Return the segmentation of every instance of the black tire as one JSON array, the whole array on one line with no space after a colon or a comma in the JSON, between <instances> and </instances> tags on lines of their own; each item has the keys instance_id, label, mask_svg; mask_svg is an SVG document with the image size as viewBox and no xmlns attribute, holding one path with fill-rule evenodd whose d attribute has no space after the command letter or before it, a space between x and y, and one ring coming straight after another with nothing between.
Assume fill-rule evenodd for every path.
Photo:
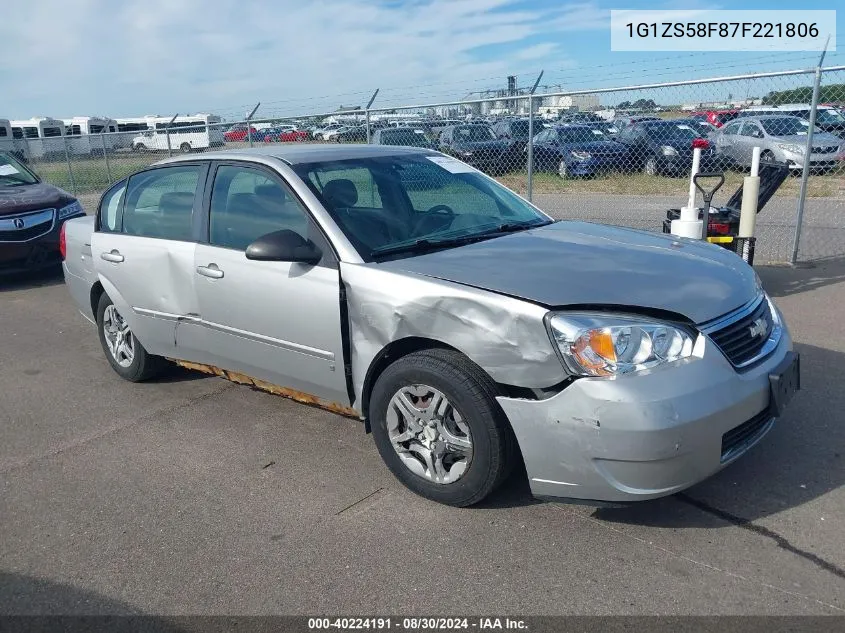
<instances>
[{"instance_id":1,"label":"black tire","mask_svg":"<svg viewBox=\"0 0 845 633\"><path fill-rule=\"evenodd\" d=\"M133 382L140 382L152 378L160 373L168 364L166 359L148 353L141 343L134 336L134 357L131 364L126 367L121 366L114 357L107 346L103 324L105 310L114 303L104 292L100 297L97 309L97 324L99 339L105 356L116 373L124 379Z\"/></svg>"},{"instance_id":2,"label":"black tire","mask_svg":"<svg viewBox=\"0 0 845 633\"><path fill-rule=\"evenodd\" d=\"M498 392L495 384L483 370L459 353L450 350L432 349L413 353L401 358L388 367L379 377L372 391L369 410L371 427L378 451L391 472L408 488L419 495L440 503L461 507L469 506L480 502L508 478L516 460L516 441L508 422L495 399ZM392 445L387 430L387 412L392 396L403 387L421 382L441 391L459 412L471 431L473 454L468 468L460 478L451 483L436 483L414 473L405 466Z\"/></svg>"},{"instance_id":3,"label":"black tire","mask_svg":"<svg viewBox=\"0 0 845 633\"><path fill-rule=\"evenodd\" d=\"M140 144L136 144L133 146L133 150L138 153L142 153L147 151L148 148L143 144L138 143Z\"/></svg>"},{"instance_id":4,"label":"black tire","mask_svg":"<svg viewBox=\"0 0 845 633\"><path fill-rule=\"evenodd\" d=\"M192 150L190 143L184 142L179 146L181 152L184 154L190 153Z\"/></svg>"},{"instance_id":5,"label":"black tire","mask_svg":"<svg viewBox=\"0 0 845 633\"><path fill-rule=\"evenodd\" d=\"M558 174L561 179L565 180L570 178L571 176L566 163L565 159L561 158L559 162L558 169Z\"/></svg>"},{"instance_id":6,"label":"black tire","mask_svg":"<svg viewBox=\"0 0 845 633\"><path fill-rule=\"evenodd\" d=\"M650 156L645 162L643 168L644 173L650 176L654 176L659 175L659 171L658 164L656 159Z\"/></svg>"},{"instance_id":7,"label":"black tire","mask_svg":"<svg viewBox=\"0 0 845 633\"><path fill-rule=\"evenodd\" d=\"M770 150L766 150L761 153L760 158L760 162L763 164L772 164L776 162L774 153Z\"/></svg>"}]
</instances>

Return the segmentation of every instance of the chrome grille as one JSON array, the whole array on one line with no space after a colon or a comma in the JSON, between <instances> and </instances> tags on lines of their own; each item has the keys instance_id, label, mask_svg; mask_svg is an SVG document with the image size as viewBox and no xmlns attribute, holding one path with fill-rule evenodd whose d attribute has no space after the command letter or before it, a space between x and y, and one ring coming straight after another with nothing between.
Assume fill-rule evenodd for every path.
<instances>
[{"instance_id":1,"label":"chrome grille","mask_svg":"<svg viewBox=\"0 0 845 633\"><path fill-rule=\"evenodd\" d=\"M0 217L0 242L24 242L34 239L50 232L54 225L55 209L45 209L26 213Z\"/></svg>"},{"instance_id":2,"label":"chrome grille","mask_svg":"<svg viewBox=\"0 0 845 633\"><path fill-rule=\"evenodd\" d=\"M704 327L703 330L719 348L733 365L739 368L748 366L770 353L775 347L780 336L780 327L770 309L769 302L762 294L754 303L719 321L710 327Z\"/></svg>"}]
</instances>

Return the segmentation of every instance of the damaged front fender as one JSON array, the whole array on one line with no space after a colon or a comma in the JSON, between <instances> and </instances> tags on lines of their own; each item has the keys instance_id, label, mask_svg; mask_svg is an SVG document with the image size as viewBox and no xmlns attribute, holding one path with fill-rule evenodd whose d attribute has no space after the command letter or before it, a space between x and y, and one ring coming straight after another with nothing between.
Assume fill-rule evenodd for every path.
<instances>
[{"instance_id":1,"label":"damaged front fender","mask_svg":"<svg viewBox=\"0 0 845 633\"><path fill-rule=\"evenodd\" d=\"M481 367L497 382L529 388L545 388L562 382L567 376L554 350L543 322L547 309L525 301L447 281L437 280L414 274L386 271L373 264L355 264L343 263L341 273L346 287L351 343L351 363L355 402L361 402L368 369L383 349L391 343L410 337L431 339L455 348Z\"/></svg>"}]
</instances>

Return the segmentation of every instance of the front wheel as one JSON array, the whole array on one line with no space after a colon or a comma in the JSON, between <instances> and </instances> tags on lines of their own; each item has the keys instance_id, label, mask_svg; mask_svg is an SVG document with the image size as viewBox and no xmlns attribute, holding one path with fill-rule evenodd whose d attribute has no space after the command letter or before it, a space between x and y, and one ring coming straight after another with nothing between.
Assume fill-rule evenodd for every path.
<instances>
[{"instance_id":1,"label":"front wheel","mask_svg":"<svg viewBox=\"0 0 845 633\"><path fill-rule=\"evenodd\" d=\"M186 142L185 142L180 145L180 151L185 154L190 153L192 148L190 144Z\"/></svg>"},{"instance_id":2,"label":"front wheel","mask_svg":"<svg viewBox=\"0 0 845 633\"><path fill-rule=\"evenodd\" d=\"M658 174L658 170L657 163L656 159L652 157L647 159L644 166L644 172L650 176L654 176Z\"/></svg>"},{"instance_id":3,"label":"front wheel","mask_svg":"<svg viewBox=\"0 0 845 633\"><path fill-rule=\"evenodd\" d=\"M558 175L563 179L567 179L571 176L567 165L565 159L561 159L558 168Z\"/></svg>"},{"instance_id":4,"label":"front wheel","mask_svg":"<svg viewBox=\"0 0 845 633\"><path fill-rule=\"evenodd\" d=\"M408 488L419 495L444 504L463 507L478 503L507 478L515 459L515 440L504 414L495 400L496 388L492 380L477 366L460 354L450 350L433 349L413 353L398 360L384 371L374 386L369 409L372 431L380 455L394 475Z\"/></svg>"},{"instance_id":5,"label":"front wheel","mask_svg":"<svg viewBox=\"0 0 845 633\"><path fill-rule=\"evenodd\" d=\"M100 298L97 311L97 323L100 342L107 359L116 373L126 380L133 382L139 382L151 378L160 372L166 364L166 360L161 357L149 354L133 334L130 328L109 297L104 292Z\"/></svg>"}]
</instances>

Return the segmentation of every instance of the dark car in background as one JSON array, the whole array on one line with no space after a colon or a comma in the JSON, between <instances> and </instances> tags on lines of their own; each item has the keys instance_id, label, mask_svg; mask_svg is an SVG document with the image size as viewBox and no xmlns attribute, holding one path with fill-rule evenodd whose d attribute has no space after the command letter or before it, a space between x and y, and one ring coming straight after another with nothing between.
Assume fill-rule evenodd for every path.
<instances>
[{"instance_id":1,"label":"dark car in background","mask_svg":"<svg viewBox=\"0 0 845 633\"><path fill-rule=\"evenodd\" d=\"M492 128L497 137L508 144L507 155L505 159L510 166L521 166L524 155L524 151L529 139L529 123L528 119L507 119L495 123ZM543 128L542 122L535 121L533 127L534 135Z\"/></svg>"},{"instance_id":2,"label":"dark car in background","mask_svg":"<svg viewBox=\"0 0 845 633\"><path fill-rule=\"evenodd\" d=\"M616 127L620 130L626 127L645 121L661 121L660 117L652 115L627 115L615 117L612 121Z\"/></svg>"},{"instance_id":3,"label":"dark car in background","mask_svg":"<svg viewBox=\"0 0 845 633\"><path fill-rule=\"evenodd\" d=\"M561 123L586 124L601 122L605 120L601 117L593 113L587 112L572 112L570 113L565 113L560 116L558 120Z\"/></svg>"},{"instance_id":4,"label":"dark car in background","mask_svg":"<svg viewBox=\"0 0 845 633\"><path fill-rule=\"evenodd\" d=\"M628 148L624 145L613 140L598 127L587 125L563 125L545 129L534 137L534 160L537 169L543 171L555 171L563 178L579 176L591 176L610 171L622 169L629 163Z\"/></svg>"},{"instance_id":5,"label":"dark car in background","mask_svg":"<svg viewBox=\"0 0 845 633\"><path fill-rule=\"evenodd\" d=\"M44 182L31 170L9 154L0 152L0 275L34 270L60 264L60 236L63 224L68 219L86 214L78 200L66 191Z\"/></svg>"},{"instance_id":6,"label":"dark car in background","mask_svg":"<svg viewBox=\"0 0 845 633\"><path fill-rule=\"evenodd\" d=\"M713 146L697 128L690 125L669 120L660 121L644 121L624 128L617 137L618 141L625 144L629 150L629 168L633 171L641 170L650 175L664 174L677 176L689 172L692 165L694 147L700 147L702 151L700 170L706 171L718 166Z\"/></svg>"},{"instance_id":7,"label":"dark car in background","mask_svg":"<svg viewBox=\"0 0 845 633\"><path fill-rule=\"evenodd\" d=\"M497 138L491 127L485 124L465 124L449 126L441 132L439 146L440 151L451 155L491 175L502 173L507 167L506 158L509 151L509 144L505 141Z\"/></svg>"},{"instance_id":8,"label":"dark car in background","mask_svg":"<svg viewBox=\"0 0 845 633\"><path fill-rule=\"evenodd\" d=\"M331 139L332 140L339 143L349 143L366 142L367 136L366 125L357 126L351 127L334 135Z\"/></svg>"},{"instance_id":9,"label":"dark car in background","mask_svg":"<svg viewBox=\"0 0 845 633\"><path fill-rule=\"evenodd\" d=\"M405 127L399 127L395 128L387 128L375 130L371 135L371 143L378 145L387 145L417 147L431 149L435 149L434 143L429 141L424 130Z\"/></svg>"}]
</instances>

